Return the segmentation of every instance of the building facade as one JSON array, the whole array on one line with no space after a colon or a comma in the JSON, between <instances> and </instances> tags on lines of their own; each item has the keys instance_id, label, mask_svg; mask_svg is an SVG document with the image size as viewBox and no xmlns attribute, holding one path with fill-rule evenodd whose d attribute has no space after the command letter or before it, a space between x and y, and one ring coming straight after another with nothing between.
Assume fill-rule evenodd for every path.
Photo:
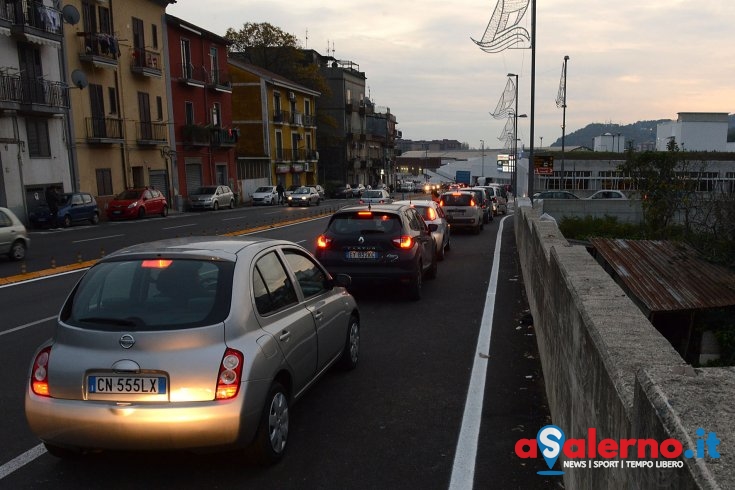
<instances>
[{"instance_id":1,"label":"building facade","mask_svg":"<svg viewBox=\"0 0 735 490\"><path fill-rule=\"evenodd\" d=\"M688 151L712 151L719 152L728 151L727 139L728 125L728 113L712 113L680 112L676 121L659 124L657 128L656 151L666 151L670 141L675 141L680 149Z\"/></svg>"},{"instance_id":2,"label":"building facade","mask_svg":"<svg viewBox=\"0 0 735 490\"><path fill-rule=\"evenodd\" d=\"M238 139L238 130L232 126L232 90L227 63L227 40L186 21L166 14L166 66L170 83L169 89L170 109L169 120L174 122L169 127L174 144L169 154L174 172L172 180L176 209L185 209L186 198L202 185L224 184L239 192L235 161L235 149Z\"/></svg>"},{"instance_id":3,"label":"building facade","mask_svg":"<svg viewBox=\"0 0 735 490\"><path fill-rule=\"evenodd\" d=\"M64 33L68 67L77 89L72 92L71 103L73 117L72 142L79 171L78 189L96 195L101 208L115 195L128 188L151 186L161 190L170 201L172 197L172 173L169 136L168 83L165 62L164 31L164 14L166 6L176 0L71 0L65 3L78 9L81 18L74 26L67 26Z\"/></svg>"},{"instance_id":4,"label":"building facade","mask_svg":"<svg viewBox=\"0 0 735 490\"><path fill-rule=\"evenodd\" d=\"M318 167L319 155L317 148L316 102L321 93L298 84L279 75L259 67L231 57L228 62L233 91L232 97L233 125L240 133L236 152L238 175L244 199L248 200L254 189L261 185L282 185L286 188L292 185L315 185L320 183L322 175Z\"/></svg>"},{"instance_id":5,"label":"building facade","mask_svg":"<svg viewBox=\"0 0 735 490\"><path fill-rule=\"evenodd\" d=\"M44 191L51 186L63 191L70 191L75 188L76 172L73 163L69 134L69 89L65 78L63 45L65 26L61 12L53 1L22 1L0 0L0 206L8 207L22 220L28 224L28 212L44 199Z\"/></svg>"}]
</instances>

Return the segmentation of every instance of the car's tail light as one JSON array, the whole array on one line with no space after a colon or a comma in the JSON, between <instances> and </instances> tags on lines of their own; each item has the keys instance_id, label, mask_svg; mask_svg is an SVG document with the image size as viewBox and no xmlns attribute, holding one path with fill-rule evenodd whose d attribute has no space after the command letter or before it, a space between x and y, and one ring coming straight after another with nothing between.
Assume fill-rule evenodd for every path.
<instances>
[{"instance_id":1,"label":"car's tail light","mask_svg":"<svg viewBox=\"0 0 735 490\"><path fill-rule=\"evenodd\" d=\"M237 395L242 379L242 373L244 358L242 353L233 349L227 349L223 357L219 370L217 382L216 397L217 400L225 400L233 398Z\"/></svg>"},{"instance_id":2,"label":"car's tail light","mask_svg":"<svg viewBox=\"0 0 735 490\"><path fill-rule=\"evenodd\" d=\"M31 375L31 387L34 394L47 397L50 396L48 381L48 364L50 356L51 347L49 346L40 351L34 360L33 369Z\"/></svg>"},{"instance_id":3,"label":"car's tail light","mask_svg":"<svg viewBox=\"0 0 735 490\"><path fill-rule=\"evenodd\" d=\"M474 199L471 199L470 202L470 206L476 206L476 203Z\"/></svg>"},{"instance_id":4,"label":"car's tail light","mask_svg":"<svg viewBox=\"0 0 735 490\"><path fill-rule=\"evenodd\" d=\"M332 241L332 239L324 235L320 235L317 239L317 248L324 249L329 248L330 245Z\"/></svg>"},{"instance_id":5,"label":"car's tail light","mask_svg":"<svg viewBox=\"0 0 735 490\"><path fill-rule=\"evenodd\" d=\"M432 208L428 208L427 213L429 222L430 221L432 221L436 219L437 218L437 214L435 210Z\"/></svg>"},{"instance_id":6,"label":"car's tail light","mask_svg":"<svg viewBox=\"0 0 735 490\"><path fill-rule=\"evenodd\" d=\"M439 202L439 206L442 207L444 207L445 203L444 204L444 200L440 200Z\"/></svg>"},{"instance_id":7,"label":"car's tail light","mask_svg":"<svg viewBox=\"0 0 735 490\"><path fill-rule=\"evenodd\" d=\"M492 197L492 201L493 203L497 203L498 201L497 202L497 197Z\"/></svg>"},{"instance_id":8,"label":"car's tail light","mask_svg":"<svg viewBox=\"0 0 735 490\"><path fill-rule=\"evenodd\" d=\"M412 248L413 244L413 240L411 236L403 235L392 240L393 244L397 247L403 249L408 249Z\"/></svg>"},{"instance_id":9,"label":"car's tail light","mask_svg":"<svg viewBox=\"0 0 735 490\"><path fill-rule=\"evenodd\" d=\"M360 199L359 202L361 204L365 204L364 200Z\"/></svg>"}]
</instances>

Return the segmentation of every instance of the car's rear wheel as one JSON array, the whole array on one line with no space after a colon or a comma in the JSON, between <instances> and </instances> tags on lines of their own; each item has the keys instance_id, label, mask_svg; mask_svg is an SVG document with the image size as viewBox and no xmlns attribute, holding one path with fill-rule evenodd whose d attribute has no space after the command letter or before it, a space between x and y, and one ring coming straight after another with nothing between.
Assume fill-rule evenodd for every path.
<instances>
[{"instance_id":1,"label":"car's rear wheel","mask_svg":"<svg viewBox=\"0 0 735 490\"><path fill-rule=\"evenodd\" d=\"M168 206L164 205L161 212L161 216L163 217L167 217L168 215Z\"/></svg>"},{"instance_id":2,"label":"car's rear wheel","mask_svg":"<svg viewBox=\"0 0 735 490\"><path fill-rule=\"evenodd\" d=\"M417 301L421 299L422 291L422 283L423 269L422 264L423 263L419 262L415 272L413 278L409 284L407 291L407 295L410 300Z\"/></svg>"},{"instance_id":3,"label":"car's rear wheel","mask_svg":"<svg viewBox=\"0 0 735 490\"><path fill-rule=\"evenodd\" d=\"M234 199L230 201L229 206L230 209L234 209L235 205L235 203Z\"/></svg>"},{"instance_id":4,"label":"car's rear wheel","mask_svg":"<svg viewBox=\"0 0 735 490\"><path fill-rule=\"evenodd\" d=\"M138 213L138 218L142 219L143 218L145 217L146 211L145 213L145 208L141 207L140 206Z\"/></svg>"},{"instance_id":5,"label":"car's rear wheel","mask_svg":"<svg viewBox=\"0 0 735 490\"><path fill-rule=\"evenodd\" d=\"M218 201L214 201L213 206L213 210L216 211L220 208L219 207Z\"/></svg>"},{"instance_id":6,"label":"car's rear wheel","mask_svg":"<svg viewBox=\"0 0 735 490\"><path fill-rule=\"evenodd\" d=\"M254 442L254 448L259 463L266 465L274 464L282 458L287 446L289 426L289 404L287 392L280 383L275 380L269 391L263 411L259 427Z\"/></svg>"},{"instance_id":7,"label":"car's rear wheel","mask_svg":"<svg viewBox=\"0 0 735 490\"><path fill-rule=\"evenodd\" d=\"M436 253L434 253L432 258L432 262L427 272L427 278L430 279L434 279L437 277L438 269L438 259Z\"/></svg>"},{"instance_id":8,"label":"car's rear wheel","mask_svg":"<svg viewBox=\"0 0 735 490\"><path fill-rule=\"evenodd\" d=\"M90 219L90 222L95 225L99 223L99 214L95 212Z\"/></svg>"},{"instance_id":9,"label":"car's rear wheel","mask_svg":"<svg viewBox=\"0 0 735 490\"><path fill-rule=\"evenodd\" d=\"M9 258L16 261L23 260L26 254L26 246L24 242L20 240L16 240L12 245L8 253Z\"/></svg>"},{"instance_id":10,"label":"car's rear wheel","mask_svg":"<svg viewBox=\"0 0 735 490\"><path fill-rule=\"evenodd\" d=\"M63 222L63 227L67 228L71 226L72 225L72 221L71 216L67 214L63 218L62 224Z\"/></svg>"},{"instance_id":11,"label":"car's rear wheel","mask_svg":"<svg viewBox=\"0 0 735 490\"><path fill-rule=\"evenodd\" d=\"M359 358L360 336L360 326L358 316L352 315L349 321L345 344L343 348L342 356L339 362L339 367L345 370L352 370L357 366Z\"/></svg>"}]
</instances>

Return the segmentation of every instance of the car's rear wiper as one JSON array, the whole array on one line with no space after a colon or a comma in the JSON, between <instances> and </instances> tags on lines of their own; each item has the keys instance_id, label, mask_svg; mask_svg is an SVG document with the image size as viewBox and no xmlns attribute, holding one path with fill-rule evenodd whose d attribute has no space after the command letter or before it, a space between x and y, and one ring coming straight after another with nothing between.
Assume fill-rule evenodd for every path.
<instances>
[{"instance_id":1,"label":"car's rear wiper","mask_svg":"<svg viewBox=\"0 0 735 490\"><path fill-rule=\"evenodd\" d=\"M360 230L360 233L363 234L381 233L381 234L386 232L384 230L372 229L366 229L364 230Z\"/></svg>"}]
</instances>

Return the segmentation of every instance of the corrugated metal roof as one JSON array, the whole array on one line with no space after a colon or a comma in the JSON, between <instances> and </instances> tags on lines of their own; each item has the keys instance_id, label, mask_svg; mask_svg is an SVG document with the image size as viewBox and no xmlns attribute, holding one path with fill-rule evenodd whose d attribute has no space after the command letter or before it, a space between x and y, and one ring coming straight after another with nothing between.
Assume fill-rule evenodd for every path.
<instances>
[{"instance_id":1,"label":"corrugated metal roof","mask_svg":"<svg viewBox=\"0 0 735 490\"><path fill-rule=\"evenodd\" d=\"M735 273L725 267L710 263L701 258L693 248L685 244L669 241L611 239L595 238L590 240L594 247L615 272L628 290L652 312L725 307L735 305Z\"/></svg>"}]
</instances>

